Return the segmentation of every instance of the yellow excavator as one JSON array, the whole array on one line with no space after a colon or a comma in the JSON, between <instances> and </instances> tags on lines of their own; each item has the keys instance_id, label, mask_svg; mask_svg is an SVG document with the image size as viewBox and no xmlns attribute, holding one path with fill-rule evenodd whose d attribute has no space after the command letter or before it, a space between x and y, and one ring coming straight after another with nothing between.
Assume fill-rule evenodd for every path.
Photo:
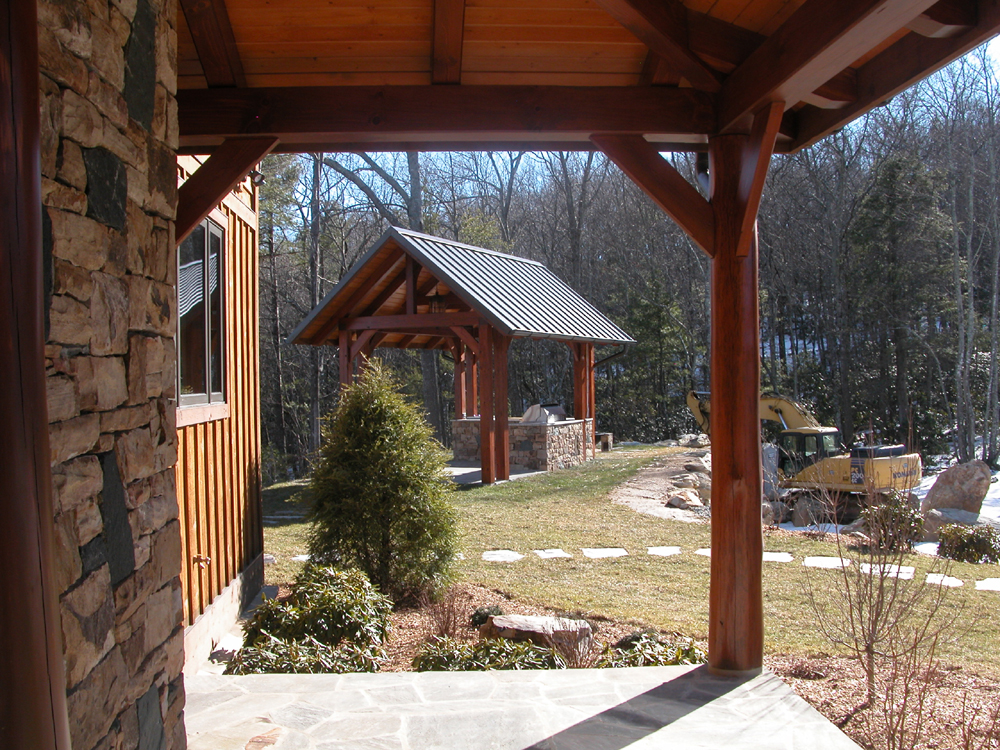
<instances>
[{"instance_id":1,"label":"yellow excavator","mask_svg":"<svg viewBox=\"0 0 1000 750\"><path fill-rule=\"evenodd\" d=\"M908 493L919 483L922 476L922 462L919 453L907 453L904 445L863 446L846 449L841 445L841 433L835 428L822 426L808 410L791 400L776 394L761 394L759 406L759 419L779 422L782 427L779 440L778 485L783 488L841 493L883 493L893 489ZM709 394L690 391L687 396L687 404L703 432L709 434L711 405Z\"/></svg>"}]
</instances>

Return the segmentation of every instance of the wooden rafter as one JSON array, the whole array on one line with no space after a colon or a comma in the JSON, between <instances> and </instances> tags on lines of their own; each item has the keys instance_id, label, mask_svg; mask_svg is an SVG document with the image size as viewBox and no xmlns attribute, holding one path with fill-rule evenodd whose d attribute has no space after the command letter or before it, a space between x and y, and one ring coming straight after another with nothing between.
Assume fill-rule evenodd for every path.
<instances>
[{"instance_id":1,"label":"wooden rafter","mask_svg":"<svg viewBox=\"0 0 1000 750\"><path fill-rule=\"evenodd\" d=\"M226 6L225 0L180 0L180 5L192 37L209 88L224 87L245 87L247 83Z\"/></svg>"},{"instance_id":2,"label":"wooden rafter","mask_svg":"<svg viewBox=\"0 0 1000 750\"><path fill-rule=\"evenodd\" d=\"M599 135L592 136L592 141L613 161L651 198L680 225L707 254L714 255L714 212L708 201L660 155L655 147L640 136L624 135Z\"/></svg>"},{"instance_id":3,"label":"wooden rafter","mask_svg":"<svg viewBox=\"0 0 1000 750\"><path fill-rule=\"evenodd\" d=\"M210 146L229 136L249 132L273 134L290 144L306 140L316 145L324 138L349 140L434 140L455 132L486 133L499 140L518 140L514 133L528 141L542 133L548 136L602 132L706 135L715 131L715 109L712 95L686 88L645 87L469 86L426 86L381 87L351 86L271 88L213 90L191 89L177 92L182 143L187 147Z\"/></svg>"},{"instance_id":4,"label":"wooden rafter","mask_svg":"<svg viewBox=\"0 0 1000 750\"><path fill-rule=\"evenodd\" d=\"M784 110L784 102L773 102L766 105L754 115L749 141L745 150L740 168L740 178L738 196L738 209L743 215L736 252L738 257L744 257L749 253L762 193L778 129Z\"/></svg>"},{"instance_id":5,"label":"wooden rafter","mask_svg":"<svg viewBox=\"0 0 1000 750\"><path fill-rule=\"evenodd\" d=\"M940 0L908 25L909 29L923 36L934 38L948 38L964 32L976 25L977 19L977 8L974 0Z\"/></svg>"},{"instance_id":6,"label":"wooden rafter","mask_svg":"<svg viewBox=\"0 0 1000 750\"><path fill-rule=\"evenodd\" d=\"M351 315L362 316L366 316L375 315L380 307L404 285L406 277L405 269L397 273L388 283L383 291L373 300L361 310L357 309L357 304L354 309L349 311Z\"/></svg>"},{"instance_id":7,"label":"wooden rafter","mask_svg":"<svg viewBox=\"0 0 1000 750\"><path fill-rule=\"evenodd\" d=\"M353 331L373 329L380 330L419 330L440 328L449 329L455 326L463 326L478 325L482 318L476 313L423 313L415 314L372 316L342 319L340 326L343 330Z\"/></svg>"},{"instance_id":8,"label":"wooden rafter","mask_svg":"<svg viewBox=\"0 0 1000 750\"><path fill-rule=\"evenodd\" d=\"M469 349L473 354L478 356L479 350L479 345L473 333L466 328L456 326L451 329L454 333Z\"/></svg>"},{"instance_id":9,"label":"wooden rafter","mask_svg":"<svg viewBox=\"0 0 1000 750\"><path fill-rule=\"evenodd\" d=\"M462 57L464 30L465 0L434 0L431 79L433 84L458 84L461 80Z\"/></svg>"},{"instance_id":10,"label":"wooden rafter","mask_svg":"<svg viewBox=\"0 0 1000 750\"><path fill-rule=\"evenodd\" d=\"M691 50L688 43L687 14L685 7L679 0L597 0L598 4L660 57L667 66L682 76L696 89L713 92L721 88L720 80L716 72Z\"/></svg>"},{"instance_id":11,"label":"wooden rafter","mask_svg":"<svg viewBox=\"0 0 1000 750\"><path fill-rule=\"evenodd\" d=\"M1000 32L1000 6L992 0L978 0L975 25L963 33L947 38L927 38L914 34L907 35L857 69L858 90L863 93L853 102L840 110L823 110L807 106L798 112L798 134L791 145L794 150L811 145L832 132L839 129L870 108L886 100L983 43Z\"/></svg>"},{"instance_id":12,"label":"wooden rafter","mask_svg":"<svg viewBox=\"0 0 1000 750\"><path fill-rule=\"evenodd\" d=\"M835 4L824 0L807 0L727 78L719 95L719 133L741 125L741 121L764 104L773 101L783 101L791 105L798 102L842 71L880 41L903 27L933 4L933 0L839 0Z\"/></svg>"},{"instance_id":13,"label":"wooden rafter","mask_svg":"<svg viewBox=\"0 0 1000 750\"><path fill-rule=\"evenodd\" d=\"M247 174L277 144L277 139L271 136L229 138L179 187L175 237L179 244Z\"/></svg>"},{"instance_id":14,"label":"wooden rafter","mask_svg":"<svg viewBox=\"0 0 1000 750\"><path fill-rule=\"evenodd\" d=\"M324 324L313 334L309 336L309 344L323 344L331 332L336 328L339 318L347 311L352 311L364 298L369 292L371 287L367 284L363 284L360 288L353 293L337 310L332 311ZM393 269L396 264L403 256L402 251L397 248L390 252L388 256L379 263L373 271L372 276L375 280L375 284L380 283Z\"/></svg>"}]
</instances>

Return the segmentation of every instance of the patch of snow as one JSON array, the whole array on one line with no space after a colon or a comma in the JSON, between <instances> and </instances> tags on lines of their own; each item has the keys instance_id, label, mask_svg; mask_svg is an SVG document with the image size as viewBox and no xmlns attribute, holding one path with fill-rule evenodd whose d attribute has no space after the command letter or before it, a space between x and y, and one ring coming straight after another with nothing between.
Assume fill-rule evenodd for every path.
<instances>
[{"instance_id":1,"label":"patch of snow","mask_svg":"<svg viewBox=\"0 0 1000 750\"><path fill-rule=\"evenodd\" d=\"M678 555L681 551L680 547L676 546L655 546L653 547L647 547L647 551L649 555L660 556L665 556L663 557Z\"/></svg>"},{"instance_id":2,"label":"patch of snow","mask_svg":"<svg viewBox=\"0 0 1000 750\"><path fill-rule=\"evenodd\" d=\"M991 591L1000 591L1000 578L991 578L980 581L976 581L976 590Z\"/></svg>"},{"instance_id":3,"label":"patch of snow","mask_svg":"<svg viewBox=\"0 0 1000 750\"><path fill-rule=\"evenodd\" d=\"M913 545L914 551L920 554L932 556L937 556L938 550L938 542L920 542Z\"/></svg>"},{"instance_id":4,"label":"patch of snow","mask_svg":"<svg viewBox=\"0 0 1000 750\"><path fill-rule=\"evenodd\" d=\"M928 573L926 579L926 583L956 588L964 585L963 581L957 578L943 574L935 573Z\"/></svg>"},{"instance_id":5,"label":"patch of snow","mask_svg":"<svg viewBox=\"0 0 1000 750\"><path fill-rule=\"evenodd\" d=\"M515 562L521 560L525 556L511 550L491 550L482 553L482 560L492 562Z\"/></svg>"},{"instance_id":6,"label":"patch of snow","mask_svg":"<svg viewBox=\"0 0 1000 750\"><path fill-rule=\"evenodd\" d=\"M311 556L307 554L303 554L301 555L297 555L290 558L294 561L301 562L308 562Z\"/></svg>"},{"instance_id":7,"label":"patch of snow","mask_svg":"<svg viewBox=\"0 0 1000 750\"><path fill-rule=\"evenodd\" d=\"M850 560L838 557L814 556L812 557L806 557L803 563L805 567L821 568L826 569L838 569L847 567L851 564Z\"/></svg>"},{"instance_id":8,"label":"patch of snow","mask_svg":"<svg viewBox=\"0 0 1000 750\"><path fill-rule=\"evenodd\" d=\"M792 553L782 552L771 552L765 551L763 554L763 561L778 562L790 562L794 559Z\"/></svg>"},{"instance_id":9,"label":"patch of snow","mask_svg":"<svg viewBox=\"0 0 1000 750\"><path fill-rule=\"evenodd\" d=\"M548 549L534 550L532 551L539 557L543 559L564 558L572 558L572 555L559 548L546 548Z\"/></svg>"},{"instance_id":10,"label":"patch of snow","mask_svg":"<svg viewBox=\"0 0 1000 750\"><path fill-rule=\"evenodd\" d=\"M980 514L1000 521L1000 471L994 473L992 483L983 502Z\"/></svg>"},{"instance_id":11,"label":"patch of snow","mask_svg":"<svg viewBox=\"0 0 1000 750\"><path fill-rule=\"evenodd\" d=\"M609 558L619 557L628 555L627 551L622 548L583 548L582 552L586 557L594 559Z\"/></svg>"},{"instance_id":12,"label":"patch of snow","mask_svg":"<svg viewBox=\"0 0 1000 750\"><path fill-rule=\"evenodd\" d=\"M466 559L464 553L459 552L455 554L455 559L460 560L464 560Z\"/></svg>"},{"instance_id":13,"label":"patch of snow","mask_svg":"<svg viewBox=\"0 0 1000 750\"><path fill-rule=\"evenodd\" d=\"M702 548L695 551L694 554L695 554L707 557L711 557L711 550L707 548Z\"/></svg>"},{"instance_id":14,"label":"patch of snow","mask_svg":"<svg viewBox=\"0 0 1000 750\"><path fill-rule=\"evenodd\" d=\"M867 563L861 563L861 571L867 574L882 574L888 578L898 578L902 580L912 580L914 576L914 568L910 566L901 566L887 563L883 565L874 565Z\"/></svg>"},{"instance_id":15,"label":"patch of snow","mask_svg":"<svg viewBox=\"0 0 1000 750\"><path fill-rule=\"evenodd\" d=\"M819 524L811 524L808 526L796 526L790 522L786 522L779 525L779 528L789 531L806 532L812 532L819 531L824 533L835 534L839 533L843 529L844 525L827 523Z\"/></svg>"}]
</instances>

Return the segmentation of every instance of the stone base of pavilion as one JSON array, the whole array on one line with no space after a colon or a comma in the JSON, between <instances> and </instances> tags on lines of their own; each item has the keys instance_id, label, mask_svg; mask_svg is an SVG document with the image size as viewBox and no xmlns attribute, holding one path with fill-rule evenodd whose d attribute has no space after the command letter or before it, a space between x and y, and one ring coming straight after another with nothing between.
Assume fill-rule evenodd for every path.
<instances>
[{"instance_id":1,"label":"stone base of pavilion","mask_svg":"<svg viewBox=\"0 0 1000 750\"><path fill-rule=\"evenodd\" d=\"M534 471L550 471L576 466L596 456L593 444L587 442L588 437L593 435L593 419L570 419L548 423L525 423L515 416L508 419L509 441L509 454L512 473L519 469ZM480 420L477 416L452 421L452 443L455 459L459 461L480 461Z\"/></svg>"},{"instance_id":2,"label":"stone base of pavilion","mask_svg":"<svg viewBox=\"0 0 1000 750\"><path fill-rule=\"evenodd\" d=\"M268 746L322 750L373 748L536 750L651 750L655 748L798 749L857 750L858 746L798 696L782 680L768 673L745 679L713 677L705 667L678 666L595 670L576 670L303 675L220 676L202 673L185 679L187 698L185 716L190 750L232 750Z\"/></svg>"}]
</instances>

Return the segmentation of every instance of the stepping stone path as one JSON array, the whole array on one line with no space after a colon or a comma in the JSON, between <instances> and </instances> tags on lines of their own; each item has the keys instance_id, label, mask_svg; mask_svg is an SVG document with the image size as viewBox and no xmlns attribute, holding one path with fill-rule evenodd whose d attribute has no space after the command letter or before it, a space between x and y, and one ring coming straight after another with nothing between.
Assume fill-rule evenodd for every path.
<instances>
[{"instance_id":1,"label":"stepping stone path","mask_svg":"<svg viewBox=\"0 0 1000 750\"><path fill-rule=\"evenodd\" d=\"M525 556L511 550L491 550L482 553L482 560L492 562L515 562L521 560Z\"/></svg>"},{"instance_id":2,"label":"stepping stone path","mask_svg":"<svg viewBox=\"0 0 1000 750\"><path fill-rule=\"evenodd\" d=\"M707 557L711 557L711 550L707 548L702 548L695 551L694 554L695 554Z\"/></svg>"},{"instance_id":3,"label":"stepping stone path","mask_svg":"<svg viewBox=\"0 0 1000 750\"><path fill-rule=\"evenodd\" d=\"M868 563L861 563L861 571L867 574L884 574L884 577L891 578L898 578L902 580L912 580L914 575L914 568L910 566L900 566L891 564L879 565L872 565Z\"/></svg>"},{"instance_id":4,"label":"stepping stone path","mask_svg":"<svg viewBox=\"0 0 1000 750\"><path fill-rule=\"evenodd\" d=\"M586 557L594 559L609 558L627 556L628 552L622 548L583 548L582 552Z\"/></svg>"},{"instance_id":5,"label":"stepping stone path","mask_svg":"<svg viewBox=\"0 0 1000 750\"><path fill-rule=\"evenodd\" d=\"M680 547L674 546L658 546L654 547L647 547L647 552L649 555L669 557L670 556L679 555L681 551Z\"/></svg>"},{"instance_id":6,"label":"stepping stone path","mask_svg":"<svg viewBox=\"0 0 1000 750\"><path fill-rule=\"evenodd\" d=\"M550 549L532 550L538 557L543 559L564 558L572 558L572 555L559 548L548 548Z\"/></svg>"},{"instance_id":7,"label":"stepping stone path","mask_svg":"<svg viewBox=\"0 0 1000 750\"><path fill-rule=\"evenodd\" d=\"M976 581L976 590L987 591L1000 591L1000 578L991 578L980 581Z\"/></svg>"},{"instance_id":8,"label":"stepping stone path","mask_svg":"<svg viewBox=\"0 0 1000 750\"><path fill-rule=\"evenodd\" d=\"M806 557L803 563L805 567L821 568L826 569L838 569L848 567L852 561L843 558L835 557L814 556L816 557Z\"/></svg>"},{"instance_id":9,"label":"stepping stone path","mask_svg":"<svg viewBox=\"0 0 1000 750\"><path fill-rule=\"evenodd\" d=\"M954 577L936 573L929 573L926 577L926 582L929 584L955 588L963 586L963 581Z\"/></svg>"},{"instance_id":10,"label":"stepping stone path","mask_svg":"<svg viewBox=\"0 0 1000 750\"><path fill-rule=\"evenodd\" d=\"M778 562L785 563L793 561L793 557L790 553L784 552L771 552L765 551L763 554L763 561L772 562Z\"/></svg>"}]
</instances>

